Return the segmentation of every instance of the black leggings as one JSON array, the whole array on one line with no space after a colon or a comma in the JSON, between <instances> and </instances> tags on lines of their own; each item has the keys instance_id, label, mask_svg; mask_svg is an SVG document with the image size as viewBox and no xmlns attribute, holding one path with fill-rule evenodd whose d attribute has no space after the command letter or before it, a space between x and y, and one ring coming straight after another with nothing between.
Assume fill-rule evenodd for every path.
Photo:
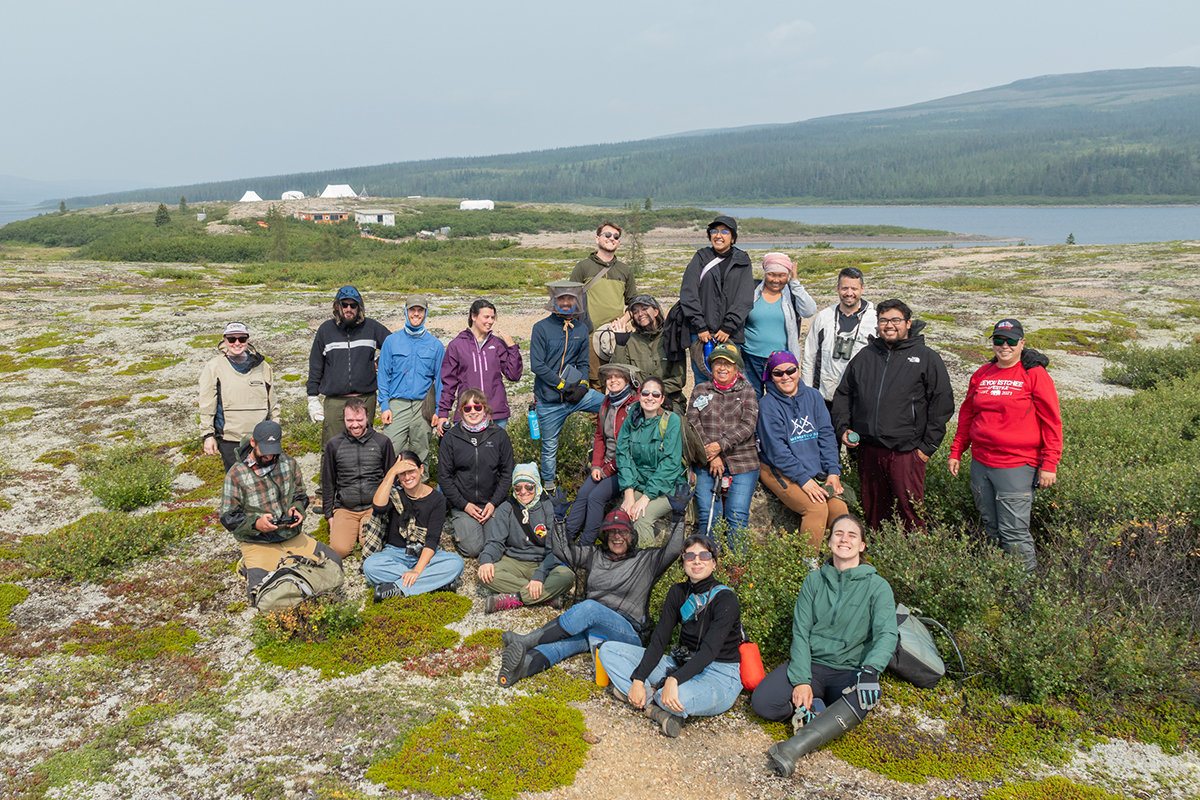
<instances>
[{"instance_id":1,"label":"black leggings","mask_svg":"<svg viewBox=\"0 0 1200 800\"><path fill-rule=\"evenodd\" d=\"M761 681L752 694L751 705L754 712L764 719L775 721L789 721L796 710L791 701L794 685L788 680L787 671L790 662L785 662L773 670ZM857 685L857 670L839 670L815 662L811 664L812 679L810 683L814 698L823 701L827 707L843 695L844 689ZM845 698L859 713L860 720L866 713L860 706L857 692L851 692Z\"/></svg>"}]
</instances>

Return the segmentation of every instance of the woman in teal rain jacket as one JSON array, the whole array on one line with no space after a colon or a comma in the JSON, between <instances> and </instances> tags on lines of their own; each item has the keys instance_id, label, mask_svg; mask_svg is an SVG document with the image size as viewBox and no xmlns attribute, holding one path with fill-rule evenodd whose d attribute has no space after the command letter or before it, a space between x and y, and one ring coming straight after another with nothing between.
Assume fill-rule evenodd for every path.
<instances>
[{"instance_id":1,"label":"woman in teal rain jacket","mask_svg":"<svg viewBox=\"0 0 1200 800\"><path fill-rule=\"evenodd\" d=\"M676 484L683 475L681 420L677 414L663 411L664 385L659 377L650 377L643 382L639 394L639 404L632 409L620 430L617 442L618 485L625 495L621 507L632 519L639 541L651 546L660 544L653 532L655 522L672 512L669 496L675 493Z\"/></svg>"}]
</instances>

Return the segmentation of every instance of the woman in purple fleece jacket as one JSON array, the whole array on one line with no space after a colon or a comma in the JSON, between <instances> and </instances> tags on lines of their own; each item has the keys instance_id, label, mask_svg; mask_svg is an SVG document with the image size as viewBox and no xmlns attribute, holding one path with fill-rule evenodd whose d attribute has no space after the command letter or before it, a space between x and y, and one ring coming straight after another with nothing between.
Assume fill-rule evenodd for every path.
<instances>
[{"instance_id":1,"label":"woman in purple fleece jacket","mask_svg":"<svg viewBox=\"0 0 1200 800\"><path fill-rule=\"evenodd\" d=\"M461 392L471 388L482 390L492 411L492 422L504 429L511 414L508 404L504 380L517 381L522 376L523 362L519 348L508 334L492 330L496 319L496 307L488 300L481 298L472 303L469 314L469 326L447 345L442 368L443 391L438 411L439 420L438 435L443 434L443 425L447 422ZM459 421L456 413L454 421Z\"/></svg>"}]
</instances>

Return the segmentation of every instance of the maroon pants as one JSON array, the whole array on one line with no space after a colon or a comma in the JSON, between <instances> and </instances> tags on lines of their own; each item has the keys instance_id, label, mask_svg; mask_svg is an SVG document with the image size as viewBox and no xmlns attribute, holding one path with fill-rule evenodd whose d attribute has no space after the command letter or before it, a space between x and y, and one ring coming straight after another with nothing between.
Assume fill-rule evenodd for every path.
<instances>
[{"instance_id":1,"label":"maroon pants","mask_svg":"<svg viewBox=\"0 0 1200 800\"><path fill-rule=\"evenodd\" d=\"M857 449L858 468L861 481L861 499L867 526L877 530L881 522L898 515L904 527L911 530L915 527L924 528L925 524L919 515L919 509L923 503L926 463L919 457L917 448L907 453L860 444Z\"/></svg>"}]
</instances>

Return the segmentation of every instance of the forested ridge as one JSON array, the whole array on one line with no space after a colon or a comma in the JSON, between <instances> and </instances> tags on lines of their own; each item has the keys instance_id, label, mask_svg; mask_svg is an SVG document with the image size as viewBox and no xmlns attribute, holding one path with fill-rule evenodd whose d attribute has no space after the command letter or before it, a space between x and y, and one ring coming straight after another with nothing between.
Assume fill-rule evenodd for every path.
<instances>
[{"instance_id":1,"label":"forested ridge","mask_svg":"<svg viewBox=\"0 0 1200 800\"><path fill-rule=\"evenodd\" d=\"M1046 77L901 109L825 118L796 123L603 145L595 145L486 157L437 159L69 199L70 207L137 200L173 201L183 194L191 201L236 200L248 188L268 200L294 188L314 196L330 183L347 183L376 197L487 197L495 200L611 204L652 196L657 204L780 203L1187 202L1200 200L1200 69L1174 68Z\"/></svg>"}]
</instances>

